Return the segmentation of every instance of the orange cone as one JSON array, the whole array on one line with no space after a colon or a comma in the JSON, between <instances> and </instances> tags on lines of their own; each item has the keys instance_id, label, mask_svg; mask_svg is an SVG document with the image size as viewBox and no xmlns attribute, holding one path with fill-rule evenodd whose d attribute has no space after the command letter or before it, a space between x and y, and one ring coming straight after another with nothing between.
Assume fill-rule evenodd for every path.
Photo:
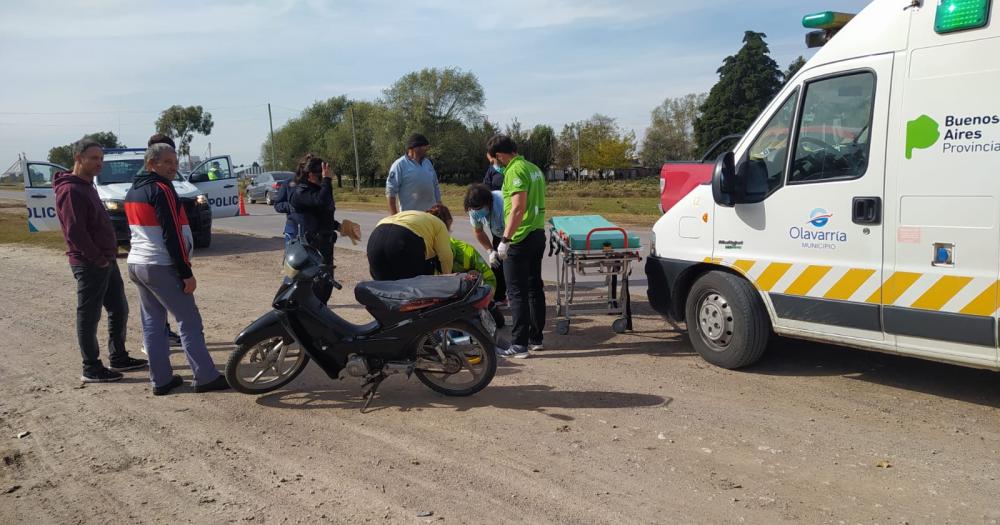
<instances>
[{"instance_id":1,"label":"orange cone","mask_svg":"<svg viewBox=\"0 0 1000 525\"><path fill-rule=\"evenodd\" d=\"M246 209L243 192L239 193L239 211L238 216L247 216L249 215Z\"/></svg>"}]
</instances>

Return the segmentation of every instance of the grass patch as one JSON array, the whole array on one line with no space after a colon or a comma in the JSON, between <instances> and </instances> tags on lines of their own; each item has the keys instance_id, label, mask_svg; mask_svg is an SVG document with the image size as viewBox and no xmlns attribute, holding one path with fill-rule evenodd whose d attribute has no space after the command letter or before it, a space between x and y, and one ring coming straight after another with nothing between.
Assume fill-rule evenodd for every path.
<instances>
[{"instance_id":1,"label":"grass patch","mask_svg":"<svg viewBox=\"0 0 1000 525\"><path fill-rule=\"evenodd\" d=\"M0 183L0 190L9 190L7 191L23 190L24 186L23 182L16 183Z\"/></svg>"},{"instance_id":2,"label":"grass patch","mask_svg":"<svg viewBox=\"0 0 1000 525\"><path fill-rule=\"evenodd\" d=\"M601 215L613 222L626 225L651 226L660 215L658 207L659 199L659 180L654 178L626 181L584 181L548 182L546 200L547 216L594 214ZM334 188L336 202L339 208L370 211L379 210L388 211L383 188L363 188L359 193L352 188ZM442 201L456 214L461 212L467 185L441 184Z\"/></svg>"},{"instance_id":3,"label":"grass patch","mask_svg":"<svg viewBox=\"0 0 1000 525\"><path fill-rule=\"evenodd\" d=\"M65 252L66 244L61 232L57 231L51 232L29 232L28 228L27 213L23 204L19 204L20 213L6 208L0 211L0 244L22 244L42 247Z\"/></svg>"}]
</instances>

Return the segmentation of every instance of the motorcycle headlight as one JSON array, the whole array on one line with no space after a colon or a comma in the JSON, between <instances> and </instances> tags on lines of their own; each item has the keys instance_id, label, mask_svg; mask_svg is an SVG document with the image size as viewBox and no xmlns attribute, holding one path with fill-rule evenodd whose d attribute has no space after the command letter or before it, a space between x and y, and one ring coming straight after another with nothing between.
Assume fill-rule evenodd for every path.
<instances>
[{"instance_id":1,"label":"motorcycle headlight","mask_svg":"<svg viewBox=\"0 0 1000 525\"><path fill-rule=\"evenodd\" d=\"M283 274L290 279L294 279L298 275L299 271L291 266L286 259L283 264Z\"/></svg>"},{"instance_id":2,"label":"motorcycle headlight","mask_svg":"<svg viewBox=\"0 0 1000 525\"><path fill-rule=\"evenodd\" d=\"M207 198L205 194L200 194L196 196L195 200L198 205L208 205L209 203Z\"/></svg>"},{"instance_id":3,"label":"motorcycle headlight","mask_svg":"<svg viewBox=\"0 0 1000 525\"><path fill-rule=\"evenodd\" d=\"M124 209L124 205L123 201L115 200L104 200L103 203L107 211L121 211Z\"/></svg>"}]
</instances>

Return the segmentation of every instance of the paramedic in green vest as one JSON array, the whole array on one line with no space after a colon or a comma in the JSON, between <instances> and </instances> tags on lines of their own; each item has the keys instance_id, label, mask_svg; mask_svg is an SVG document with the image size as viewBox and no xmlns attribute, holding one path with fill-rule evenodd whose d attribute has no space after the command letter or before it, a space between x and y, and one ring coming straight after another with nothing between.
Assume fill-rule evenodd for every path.
<instances>
[{"instance_id":1,"label":"paramedic in green vest","mask_svg":"<svg viewBox=\"0 0 1000 525\"><path fill-rule=\"evenodd\" d=\"M467 273L476 272L482 275L483 282L489 286L494 294L491 299L488 310L493 317L498 328L503 328L505 321L495 302L495 293L499 279L485 258L471 245L451 236L450 241L453 257L452 271L456 273ZM452 231L453 218L448 208L440 203L427 210L428 213L437 217L445 224L449 233ZM498 355L502 355L502 350L498 348Z\"/></svg>"},{"instance_id":2,"label":"paramedic in green vest","mask_svg":"<svg viewBox=\"0 0 1000 525\"><path fill-rule=\"evenodd\" d=\"M507 288L507 294L513 319L513 345L503 352L506 357L527 358L530 351L544 350L542 331L545 323L546 309L541 267L545 246L544 222L545 218L545 179L541 170L517 153L516 143L507 135L495 135L487 143L487 151L504 169L502 192L505 221L504 233L497 248L497 256L502 262Z\"/></svg>"}]
</instances>

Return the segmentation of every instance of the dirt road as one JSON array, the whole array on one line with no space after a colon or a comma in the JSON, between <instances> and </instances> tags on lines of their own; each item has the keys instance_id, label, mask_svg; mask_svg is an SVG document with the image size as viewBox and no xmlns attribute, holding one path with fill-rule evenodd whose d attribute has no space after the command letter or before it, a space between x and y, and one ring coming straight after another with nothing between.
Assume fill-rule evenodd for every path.
<instances>
[{"instance_id":1,"label":"dirt road","mask_svg":"<svg viewBox=\"0 0 1000 525\"><path fill-rule=\"evenodd\" d=\"M723 523L996 523L1000 518L1000 379L993 373L799 342L782 342L757 366L743 373L720 370L701 361L682 337L641 306L634 334L615 337L606 318L576 324L569 336L548 335L547 350L527 360L503 362L493 386L467 399L444 398L414 381L392 378L383 386L375 413L361 414L357 380L328 381L313 364L286 389L258 398L232 393L196 394L187 386L165 398L153 398L144 372L130 372L123 383L81 387L73 323L74 283L63 256L36 248L0 247L0 520L4 523ZM195 260L199 303L212 353L221 367L239 330L266 309L278 282L279 242L222 234ZM338 275L348 288L363 277L364 261L357 252L341 250ZM347 290L333 296L343 315L358 321L367 318ZM138 303L133 285L126 283L132 306L129 343L139 348Z\"/></svg>"}]
</instances>

